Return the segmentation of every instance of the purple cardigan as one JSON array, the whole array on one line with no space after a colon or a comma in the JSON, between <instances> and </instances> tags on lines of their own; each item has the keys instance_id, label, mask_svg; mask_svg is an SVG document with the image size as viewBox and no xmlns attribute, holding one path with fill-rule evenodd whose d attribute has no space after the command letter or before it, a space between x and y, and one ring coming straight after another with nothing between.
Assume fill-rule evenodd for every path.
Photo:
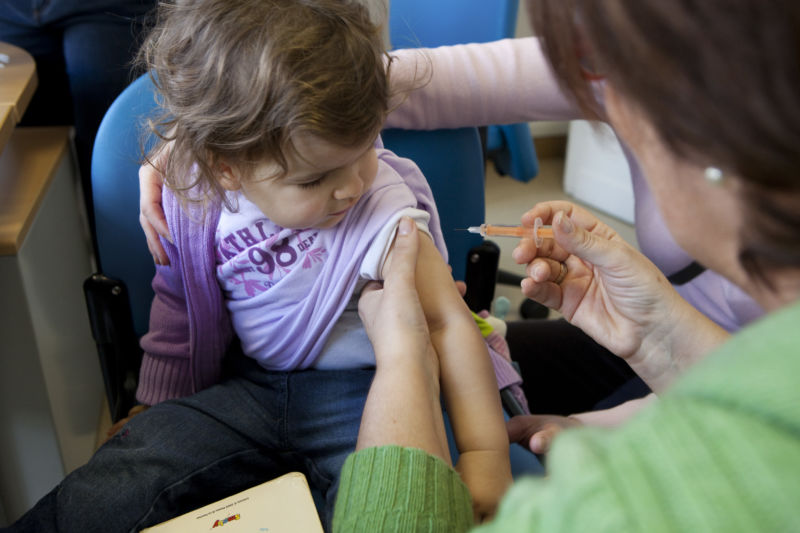
<instances>
[{"instance_id":1,"label":"purple cardigan","mask_svg":"<svg viewBox=\"0 0 800 533\"><path fill-rule=\"evenodd\" d=\"M186 396L215 384L220 378L222 361L233 335L233 329L216 273L215 234L221 211L221 204L181 206L176 197L165 186L162 197L164 211L174 242L162 241L170 261L170 266L158 266L152 285L156 295L151 306L149 330L141 342L144 352L137 395L137 400L149 406L168 399ZM430 213L429 229L439 250L446 256L446 249L431 191L417 166L412 162L383 149L379 139L377 145L383 178L379 177L366 196L379 196L376 186L381 182L385 189L401 187L412 192L411 203L416 197L416 207Z\"/></svg>"}]
</instances>

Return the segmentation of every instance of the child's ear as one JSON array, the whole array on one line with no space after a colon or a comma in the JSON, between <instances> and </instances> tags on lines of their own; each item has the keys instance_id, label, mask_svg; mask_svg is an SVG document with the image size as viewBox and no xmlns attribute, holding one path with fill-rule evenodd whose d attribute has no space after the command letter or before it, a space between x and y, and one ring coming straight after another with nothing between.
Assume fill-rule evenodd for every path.
<instances>
[{"instance_id":1,"label":"child's ear","mask_svg":"<svg viewBox=\"0 0 800 533\"><path fill-rule=\"evenodd\" d=\"M217 163L219 176L219 181L223 188L230 191L235 191L240 189L240 182L238 170L224 162L221 161Z\"/></svg>"}]
</instances>

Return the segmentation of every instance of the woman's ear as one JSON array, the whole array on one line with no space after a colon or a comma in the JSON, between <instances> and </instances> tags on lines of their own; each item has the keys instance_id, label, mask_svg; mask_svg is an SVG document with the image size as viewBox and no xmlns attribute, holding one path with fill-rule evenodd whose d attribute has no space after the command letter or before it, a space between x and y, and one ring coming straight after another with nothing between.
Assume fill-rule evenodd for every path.
<instances>
[{"instance_id":1,"label":"woman's ear","mask_svg":"<svg viewBox=\"0 0 800 533\"><path fill-rule=\"evenodd\" d=\"M219 184L225 189L229 191L235 191L241 188L240 179L238 170L225 162L220 161L217 164L219 176Z\"/></svg>"}]
</instances>

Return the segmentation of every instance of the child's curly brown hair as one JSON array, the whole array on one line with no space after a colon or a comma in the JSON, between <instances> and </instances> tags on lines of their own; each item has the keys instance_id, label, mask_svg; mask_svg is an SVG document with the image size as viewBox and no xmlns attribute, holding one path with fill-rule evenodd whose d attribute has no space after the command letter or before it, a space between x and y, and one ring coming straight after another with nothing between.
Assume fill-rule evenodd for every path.
<instances>
[{"instance_id":1,"label":"child's curly brown hair","mask_svg":"<svg viewBox=\"0 0 800 533\"><path fill-rule=\"evenodd\" d=\"M247 177L255 164L271 159L286 169L286 149L292 149L292 136L303 131L346 147L361 144L377 134L386 116L388 104L388 59L383 48L380 28L371 23L367 9L354 0L183 0L160 5L156 24L140 51L140 61L146 65L158 90L162 115L150 121L150 129L162 140L150 154L149 161L155 160L166 184L183 200L204 202L213 198L225 201L225 193L218 180L218 163L236 165ZM153 158L165 143L171 143L168 157Z\"/></svg>"}]
</instances>

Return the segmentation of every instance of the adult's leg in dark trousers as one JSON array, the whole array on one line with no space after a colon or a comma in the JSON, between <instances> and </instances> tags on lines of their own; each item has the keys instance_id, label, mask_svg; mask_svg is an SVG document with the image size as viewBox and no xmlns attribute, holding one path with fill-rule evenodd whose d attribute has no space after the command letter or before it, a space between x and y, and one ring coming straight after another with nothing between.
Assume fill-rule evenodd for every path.
<instances>
[{"instance_id":1,"label":"adult's leg in dark trousers","mask_svg":"<svg viewBox=\"0 0 800 533\"><path fill-rule=\"evenodd\" d=\"M90 226L94 236L91 181L91 156L96 132L107 110L115 99L134 78L132 65L143 36L146 16L155 5L155 0L108 0L98 2L96 7L89 11L77 10L68 20L63 29L63 51L72 99L75 133L75 146Z\"/></svg>"},{"instance_id":2,"label":"adult's leg in dark trousers","mask_svg":"<svg viewBox=\"0 0 800 533\"><path fill-rule=\"evenodd\" d=\"M519 364L523 381L523 385L532 413L566 415L593 410L599 405L610 407L617 403L645 395L649 390L626 362L601 346L578 328L561 319L555 320L527 320L508 323L507 340L512 358ZM614 402L608 403L608 398L613 398Z\"/></svg>"},{"instance_id":3,"label":"adult's leg in dark trousers","mask_svg":"<svg viewBox=\"0 0 800 533\"><path fill-rule=\"evenodd\" d=\"M14 525L8 531L52 532L135 531L161 522L301 467L279 454L285 402L276 399L271 410L252 396L241 378L233 378L187 398L161 403L136 416L113 438L98 450L87 465L76 470ZM262 398L273 393L280 395L284 390L262 391Z\"/></svg>"}]
</instances>

